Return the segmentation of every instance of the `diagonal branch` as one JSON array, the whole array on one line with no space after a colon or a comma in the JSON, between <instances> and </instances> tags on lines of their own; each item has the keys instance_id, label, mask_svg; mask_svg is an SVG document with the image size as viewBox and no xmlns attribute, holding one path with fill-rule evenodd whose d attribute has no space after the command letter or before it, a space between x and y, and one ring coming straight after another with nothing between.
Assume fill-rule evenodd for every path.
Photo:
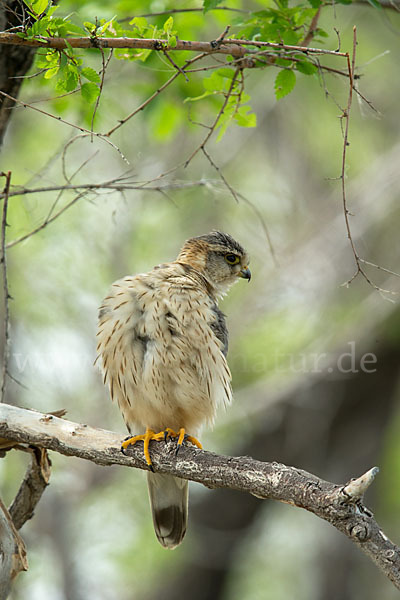
<instances>
[{"instance_id":1,"label":"diagonal branch","mask_svg":"<svg viewBox=\"0 0 400 600\"><path fill-rule=\"evenodd\" d=\"M175 443L170 441L165 443L152 443L151 449L153 464L157 471L196 481L210 488L229 488L249 493L261 499L273 499L305 509L330 523L357 545L400 590L400 548L390 541L382 531L371 513L361 502L362 495L372 481L377 471L372 469L361 477L342 486L327 482L300 469L274 462L266 463L247 457L235 457L223 456L190 447L183 447L177 457ZM143 469L147 469L141 444L129 449L127 457L120 452L121 436L115 433L64 420L48 415L3 404L0 408L0 436L21 443L26 443L56 451L68 456L76 456L101 465L116 464Z\"/></svg>"}]
</instances>

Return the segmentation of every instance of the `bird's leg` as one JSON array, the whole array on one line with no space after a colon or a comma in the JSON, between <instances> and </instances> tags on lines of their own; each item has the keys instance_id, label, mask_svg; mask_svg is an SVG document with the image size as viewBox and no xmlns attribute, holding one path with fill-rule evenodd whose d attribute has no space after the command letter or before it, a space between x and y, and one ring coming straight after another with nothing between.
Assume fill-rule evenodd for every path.
<instances>
[{"instance_id":1,"label":"bird's leg","mask_svg":"<svg viewBox=\"0 0 400 600\"><path fill-rule=\"evenodd\" d=\"M179 436L180 435L170 428L166 427L164 431L164 441L167 441L168 437L174 438Z\"/></svg>"},{"instance_id":2,"label":"bird's leg","mask_svg":"<svg viewBox=\"0 0 400 600\"><path fill-rule=\"evenodd\" d=\"M164 438L164 431L157 433L147 427L145 434L130 437L123 441L121 446L121 450L124 454L124 451L128 446L136 444L139 440L144 442L144 452L145 458L150 470L154 471L149 451L149 444L151 440L159 441Z\"/></svg>"},{"instance_id":3,"label":"bird's leg","mask_svg":"<svg viewBox=\"0 0 400 600\"><path fill-rule=\"evenodd\" d=\"M122 443L121 450L124 454L127 447L135 444L140 441L143 441L144 445L144 453L147 464L154 473L154 470L149 451L149 445L151 440L158 441L162 440L166 441L169 438L178 438L176 453L177 454L184 441L188 441L194 445L201 449L202 447L201 443L195 438L186 434L184 428L180 428L178 433L170 428L164 428L166 429L157 433L147 427L145 434L137 435L126 438Z\"/></svg>"},{"instance_id":4,"label":"bird's leg","mask_svg":"<svg viewBox=\"0 0 400 600\"><path fill-rule=\"evenodd\" d=\"M202 449L202 445L201 444L195 437L187 435L184 428L180 428L179 430L179 434L174 437L178 437L176 452L177 455L184 441L188 441L196 446L200 449Z\"/></svg>"}]
</instances>

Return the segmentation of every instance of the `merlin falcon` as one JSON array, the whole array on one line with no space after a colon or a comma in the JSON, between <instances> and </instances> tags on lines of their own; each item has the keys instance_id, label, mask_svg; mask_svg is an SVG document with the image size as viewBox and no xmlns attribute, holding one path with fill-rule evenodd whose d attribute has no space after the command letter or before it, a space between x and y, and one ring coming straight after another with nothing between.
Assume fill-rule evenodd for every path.
<instances>
[{"instance_id":1,"label":"merlin falcon","mask_svg":"<svg viewBox=\"0 0 400 600\"><path fill-rule=\"evenodd\" d=\"M98 330L98 352L105 383L109 387L111 398L116 401L129 431L132 436L122 443L122 450L140 441L144 441L144 453L150 470L147 474L152 517L157 538L164 547L172 549L181 543L186 532L188 508L188 481L169 475L154 472L149 451L149 443L153 440L160 441L170 438L177 439L177 451L185 440L200 447L197 437L203 425L212 425L219 406L228 404L231 400L231 374L227 363L228 335L224 315L216 303L240 277L250 281L249 258L244 248L229 235L218 231L186 240L176 261L159 265L147 273L129 276L115 282L100 308Z\"/></svg>"}]
</instances>

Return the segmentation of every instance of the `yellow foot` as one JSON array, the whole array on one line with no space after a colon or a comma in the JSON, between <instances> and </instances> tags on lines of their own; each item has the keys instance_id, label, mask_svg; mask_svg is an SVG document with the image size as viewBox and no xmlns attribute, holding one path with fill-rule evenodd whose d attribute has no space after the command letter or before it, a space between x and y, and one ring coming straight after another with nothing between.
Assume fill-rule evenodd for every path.
<instances>
[{"instance_id":1,"label":"yellow foot","mask_svg":"<svg viewBox=\"0 0 400 600\"><path fill-rule=\"evenodd\" d=\"M144 452L145 458L150 470L154 472L154 470L150 456L149 451L149 444L151 440L159 441L164 439L164 430L156 434L152 429L146 429L146 433L142 435L138 435L128 438L122 442L121 449L124 454L124 451L128 446L136 444L139 440L144 442Z\"/></svg>"},{"instance_id":2,"label":"yellow foot","mask_svg":"<svg viewBox=\"0 0 400 600\"><path fill-rule=\"evenodd\" d=\"M178 433L170 428L166 428L166 429L157 433L147 427L145 434L129 437L121 443L121 451L124 452L128 446L133 445L140 441L144 441L144 453L146 461L150 469L154 472L154 470L150 456L149 449L149 444L152 440L156 441L165 440L165 441L169 438L178 438L176 453L177 454L184 441L188 441L194 445L201 449L202 445L195 437L187 435L184 428L180 428Z\"/></svg>"},{"instance_id":3,"label":"yellow foot","mask_svg":"<svg viewBox=\"0 0 400 600\"><path fill-rule=\"evenodd\" d=\"M201 444L195 437L187 435L184 428L180 428L179 430L179 434L177 434L173 437L178 437L176 453L177 454L182 445L184 441L188 441L199 448L199 449L203 449Z\"/></svg>"}]
</instances>

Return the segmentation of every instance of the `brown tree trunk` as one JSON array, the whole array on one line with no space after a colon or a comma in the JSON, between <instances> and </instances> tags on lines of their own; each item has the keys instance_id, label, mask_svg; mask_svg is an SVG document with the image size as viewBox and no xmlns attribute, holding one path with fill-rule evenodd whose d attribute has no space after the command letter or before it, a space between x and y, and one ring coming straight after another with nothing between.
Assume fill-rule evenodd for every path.
<instances>
[{"instance_id":1,"label":"brown tree trunk","mask_svg":"<svg viewBox=\"0 0 400 600\"><path fill-rule=\"evenodd\" d=\"M23 76L26 75L32 64L36 49L16 46L0 45L0 90L17 99L23 80ZM7 31L11 30L15 32L20 30L26 19L25 6L22 0L0 0L0 31ZM6 129L15 103L9 99L4 97L0 97L0 147L3 142Z\"/></svg>"}]
</instances>

